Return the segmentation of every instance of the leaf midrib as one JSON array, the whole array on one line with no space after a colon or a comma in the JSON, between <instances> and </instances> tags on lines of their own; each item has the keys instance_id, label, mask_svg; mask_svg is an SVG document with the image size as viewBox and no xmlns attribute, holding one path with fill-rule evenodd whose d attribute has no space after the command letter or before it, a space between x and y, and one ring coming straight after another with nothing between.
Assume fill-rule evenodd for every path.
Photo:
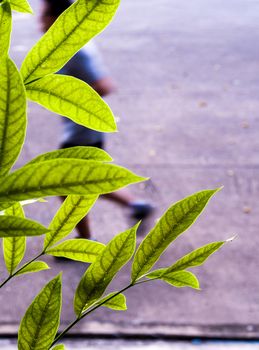
<instances>
[{"instance_id":1,"label":"leaf midrib","mask_svg":"<svg viewBox=\"0 0 259 350\"><path fill-rule=\"evenodd\" d=\"M95 180L88 181L84 183L80 183L76 182L66 183L62 186L63 185L49 185L45 187L42 187L41 185L37 187L30 187L27 192L24 192L23 189L19 188L20 189L14 189L7 192L3 193L0 192L0 203L1 201L1 197L3 197L3 195L9 196L15 194L19 195L23 193L28 193L36 191L45 191L49 189L61 189L65 187L78 186L84 186L95 184L101 184L105 182L110 182L106 180L108 179L100 179L102 180L94 181ZM121 177L117 177L114 179L113 177L112 181L117 180L125 179L126 178L122 176ZM93 195L98 193L90 193L93 194Z\"/></svg>"},{"instance_id":2,"label":"leaf midrib","mask_svg":"<svg viewBox=\"0 0 259 350\"><path fill-rule=\"evenodd\" d=\"M57 228L54 232L55 232L54 235L53 235L45 248L45 250L49 247L58 235L67 222L69 221L74 212L78 207L81 202L82 202L83 198L81 197L77 200L76 204L72 207L72 209L61 223L59 221L59 224ZM51 229L52 223L49 225L49 229Z\"/></svg>"},{"instance_id":3,"label":"leaf midrib","mask_svg":"<svg viewBox=\"0 0 259 350\"><path fill-rule=\"evenodd\" d=\"M54 47L44 58L45 59L41 59L31 71L24 79L25 85L30 84L31 81L26 82L29 77L33 75L33 74L38 68L40 66L57 50L58 50L61 45L72 35L76 30L76 29L80 27L82 23L87 17L91 15L91 14L95 9L98 5L99 1L97 0L96 0L94 6L93 4L93 8L83 17L81 21L77 22L77 25L70 31L68 35L64 36L64 39L61 40L59 44Z\"/></svg>"},{"instance_id":4,"label":"leaf midrib","mask_svg":"<svg viewBox=\"0 0 259 350\"><path fill-rule=\"evenodd\" d=\"M180 270L182 269L182 265L183 267L187 262L182 261L180 260L185 259L188 257L186 256L175 262L175 263L172 267L172 269L169 267L167 272L164 273L169 273L177 271L180 265ZM205 260L198 264L192 265L185 267L184 268L184 269L194 267L199 266L205 262L213 252L215 252L215 248L212 248L206 251L207 254L209 251L209 255L207 256L206 256ZM190 260L188 260L188 263L192 264L193 260L194 261L201 256L202 256L202 254L198 254L200 255L195 256ZM181 263L178 267L177 265L181 262ZM193 253L190 253L187 255L191 254ZM223 246L223 243L222 244ZM220 245L219 246L220 248ZM212 250L212 253L211 252Z\"/></svg>"},{"instance_id":5,"label":"leaf midrib","mask_svg":"<svg viewBox=\"0 0 259 350\"><path fill-rule=\"evenodd\" d=\"M146 264L149 260L150 262L150 256L157 252L161 247L160 242L159 243L155 245L155 248L147 257L144 253L144 263L142 267L137 274L136 280L137 279L145 267ZM192 214L194 210L197 205L192 207L192 210L189 211L187 215L183 216L180 221L179 220L176 224L170 231L176 230L177 228L182 222L186 216ZM171 242L173 242L180 234L185 232L187 229L186 227L186 229L178 234ZM200 204L199 202L198 205Z\"/></svg>"},{"instance_id":6,"label":"leaf midrib","mask_svg":"<svg viewBox=\"0 0 259 350\"><path fill-rule=\"evenodd\" d=\"M10 93L10 87L11 85L9 77L10 70L9 65L9 61L7 57L6 60L6 65L7 81L6 100L5 112L4 124L2 137L3 137L1 144L0 151L0 164L2 168L4 161L4 153L6 143L7 125L9 119L9 115L10 107L9 109Z\"/></svg>"},{"instance_id":7,"label":"leaf midrib","mask_svg":"<svg viewBox=\"0 0 259 350\"><path fill-rule=\"evenodd\" d=\"M49 306L50 302L51 302L53 290L56 288L56 283L57 285L58 281L55 281L55 283L52 287L51 291L50 292L50 298L49 298L47 303L44 308L44 312L43 310L40 320L36 329L35 335L31 346L34 347L31 349L34 349L35 345L37 345L36 342L39 336L42 324L45 316L45 312Z\"/></svg>"},{"instance_id":8,"label":"leaf midrib","mask_svg":"<svg viewBox=\"0 0 259 350\"><path fill-rule=\"evenodd\" d=\"M27 90L39 92L43 93L47 95L50 95L58 99L62 99L65 103L68 103L75 107L80 109L90 115L92 115L97 119L103 123L107 125L111 128L113 127L112 125L105 120L105 121L99 116L94 112L85 108L81 105L77 105L67 98L66 98L63 96L58 95L58 94L53 92L53 90L46 90L42 88L34 88L30 87L32 88L27 89ZM40 104L43 104L38 101L32 100Z\"/></svg>"},{"instance_id":9,"label":"leaf midrib","mask_svg":"<svg viewBox=\"0 0 259 350\"><path fill-rule=\"evenodd\" d=\"M116 256L109 265L109 267L103 274L103 276L108 275L113 265L115 265L118 259L118 257L125 246L127 242L129 237L132 233L132 230L131 230L125 239L120 249L116 255ZM94 287L95 288L91 288L91 292L88 295L89 300L92 297L93 293L94 290L103 284L103 280L101 280L101 281L97 283ZM80 310L80 314L83 311L88 303L86 302L82 308ZM109 278L108 283L112 280L114 276L114 274ZM91 272L92 274L92 271L89 271L89 273ZM104 285L106 284L107 286L107 283L104 283ZM118 271L118 270L115 273L115 275ZM91 268L92 264L90 267ZM100 260L101 262L101 259Z\"/></svg>"},{"instance_id":10,"label":"leaf midrib","mask_svg":"<svg viewBox=\"0 0 259 350\"><path fill-rule=\"evenodd\" d=\"M15 267L14 268L14 264L15 266L14 261L16 257L16 253L15 255L17 247L17 237L11 237L12 241L11 245L12 245L11 257L10 266L10 274L12 274Z\"/></svg>"},{"instance_id":11,"label":"leaf midrib","mask_svg":"<svg viewBox=\"0 0 259 350\"><path fill-rule=\"evenodd\" d=\"M94 253L90 251L81 251L75 248L69 249L68 248L66 249L59 250L52 248L47 251L47 253L55 254L56 253L65 253L80 254L85 255L83 254L87 255L86 254L90 256L97 256L101 253L100 252Z\"/></svg>"}]
</instances>

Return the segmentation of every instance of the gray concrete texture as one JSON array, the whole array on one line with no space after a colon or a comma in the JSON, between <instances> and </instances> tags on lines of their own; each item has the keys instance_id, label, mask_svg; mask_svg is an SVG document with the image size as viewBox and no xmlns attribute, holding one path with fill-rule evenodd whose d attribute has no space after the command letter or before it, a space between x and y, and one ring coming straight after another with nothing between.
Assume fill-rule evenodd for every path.
<instances>
[{"instance_id":1,"label":"gray concrete texture","mask_svg":"<svg viewBox=\"0 0 259 350\"><path fill-rule=\"evenodd\" d=\"M118 350L159 350L157 349L164 350L242 350L259 350L259 344L257 343L231 342L232 343L218 342L213 343L207 342L176 342L154 341L134 341L114 340L110 341L104 340L67 340L63 342L68 350L75 350L73 349L82 350L112 350L116 348ZM16 349L16 342L5 339L0 340L0 344L1 350L12 350Z\"/></svg>"},{"instance_id":2,"label":"gray concrete texture","mask_svg":"<svg viewBox=\"0 0 259 350\"><path fill-rule=\"evenodd\" d=\"M238 238L212 257L204 266L195 270L200 280L202 290L177 289L159 282L136 287L128 292L128 311L123 313L101 309L75 330L84 333L142 333L147 334L232 336L250 337L258 336L259 313L258 242L259 208L258 204L259 190L258 86L259 52L258 37L259 3L253 0L198 0L191 2L184 0L133 0L123 0L115 20L96 40L104 56L111 73L118 85L118 92L107 99L118 119L119 133L108 136L107 149L118 164L124 165L140 174L151 177L151 182L129 187L136 195L153 201L157 207L156 213L144 227L146 231L171 203L199 190L224 185L224 189L213 199L204 213L190 230L177 240L161 259L160 266L166 266L194 248L212 241L225 239L237 234ZM62 323L66 324L73 319L73 292L86 266L79 263L63 263L46 258L53 270L32 275L13 281L2 290L0 298L0 333L16 332L20 318L35 295L45 283L61 269L63 270L64 296ZM35 104L30 104L27 140L18 165L38 154L58 147L61 119ZM117 233L130 226L126 211L101 199L91 213L93 231L96 238L105 243ZM12 56L19 65L27 51L40 35L37 29L38 2L31 1L36 13L35 17L15 13L12 47ZM27 214L45 224L49 223L59 205L58 199L50 199L48 203L39 203L27 209ZM115 290L128 283L130 269L128 265L112 284ZM41 239L29 239L27 256L39 252ZM1 263L1 277L6 276Z\"/></svg>"}]
</instances>

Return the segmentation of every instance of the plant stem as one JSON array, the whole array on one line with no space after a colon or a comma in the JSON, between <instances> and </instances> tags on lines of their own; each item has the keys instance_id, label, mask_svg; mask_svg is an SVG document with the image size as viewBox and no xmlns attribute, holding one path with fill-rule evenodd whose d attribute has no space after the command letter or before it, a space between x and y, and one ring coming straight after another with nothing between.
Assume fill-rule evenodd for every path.
<instances>
[{"instance_id":1,"label":"plant stem","mask_svg":"<svg viewBox=\"0 0 259 350\"><path fill-rule=\"evenodd\" d=\"M1 288L10 280L21 271L30 264L36 260L43 255L44 255L44 252L42 252L35 257L20 268L15 272L14 273L9 275L10 276L1 283L3 284L0 284L0 288Z\"/></svg>"},{"instance_id":2,"label":"plant stem","mask_svg":"<svg viewBox=\"0 0 259 350\"><path fill-rule=\"evenodd\" d=\"M135 283L134 285L138 285L149 282L155 280L157 280L157 278L155 278L153 279L143 280Z\"/></svg>"},{"instance_id":3,"label":"plant stem","mask_svg":"<svg viewBox=\"0 0 259 350\"><path fill-rule=\"evenodd\" d=\"M63 338L66 333L81 320L88 315L104 304L108 301L112 299L118 295L129 289L135 285L131 283L132 284L130 284L113 295L111 297L96 305L91 309L87 311L75 320L56 337L50 347L50 348L58 341L62 338Z\"/></svg>"},{"instance_id":4,"label":"plant stem","mask_svg":"<svg viewBox=\"0 0 259 350\"><path fill-rule=\"evenodd\" d=\"M63 338L64 335L74 326L81 320L81 317L79 317L76 319L56 337L52 343L50 347L50 348L58 341L62 338Z\"/></svg>"},{"instance_id":5,"label":"plant stem","mask_svg":"<svg viewBox=\"0 0 259 350\"><path fill-rule=\"evenodd\" d=\"M124 288L113 295L109 298L98 304L88 311L87 311L79 318L81 319L83 318L101 306L118 295L129 289L135 285L131 283L132 284L130 284Z\"/></svg>"},{"instance_id":6,"label":"plant stem","mask_svg":"<svg viewBox=\"0 0 259 350\"><path fill-rule=\"evenodd\" d=\"M5 280L3 282L0 286L1 289L13 276L12 275L8 275L10 276Z\"/></svg>"}]
</instances>

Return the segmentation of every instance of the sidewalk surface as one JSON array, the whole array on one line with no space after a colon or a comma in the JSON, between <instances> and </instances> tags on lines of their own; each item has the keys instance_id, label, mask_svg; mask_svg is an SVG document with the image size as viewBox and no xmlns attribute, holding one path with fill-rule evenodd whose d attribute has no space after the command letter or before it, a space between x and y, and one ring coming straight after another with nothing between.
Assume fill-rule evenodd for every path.
<instances>
[{"instance_id":1,"label":"sidewalk surface","mask_svg":"<svg viewBox=\"0 0 259 350\"><path fill-rule=\"evenodd\" d=\"M120 132L107 137L107 148L117 164L124 165L141 175L151 177L151 182L130 187L132 192L155 203L157 207L156 213L143 228L145 232L172 203L198 190L225 185L192 228L174 243L162 258L160 266L167 266L189 251L204 244L238 235L237 239L212 257L204 267L195 269L203 290L177 289L159 282L136 287L127 293L128 312L115 312L108 310L100 310L79 325L75 332L102 334L156 334L248 338L259 337L259 278L258 274L259 258L258 252L259 240L259 131L259 101L258 97L259 81L259 51L258 38L259 2L252 0L197 0L193 2L182 0L122 0L121 7L113 23L96 41L102 51L110 71L118 85L118 92L107 100L119 120L118 127ZM64 285L64 298L62 320L63 326L73 320L73 293L86 267L79 263L65 263L47 258L52 270L18 278L5 286L0 294L0 334L15 333L22 315L41 287L62 269ZM28 135L18 166L38 154L57 148L61 127L61 119L35 104L30 104ZM127 228L132 224L127 218L127 212L110 203L100 200L90 215L95 238L105 243L117 233ZM19 66L27 51L39 36L35 16L15 13L14 22L12 56ZM40 203L26 209L28 216L48 225L60 203L53 197L48 203ZM128 284L130 267L126 267L114 282L113 291ZM28 242L28 256L35 255L40 249L41 239ZM31 2L37 15L39 3L35 0ZM1 262L0 275L3 279L6 273ZM206 350L222 349L209 344ZM180 344L179 349L190 349Z\"/></svg>"},{"instance_id":2,"label":"sidewalk surface","mask_svg":"<svg viewBox=\"0 0 259 350\"><path fill-rule=\"evenodd\" d=\"M116 348L118 350L186 350L252 350L259 350L259 343L231 342L226 343L224 342L192 342L181 342L145 341L141 341L133 342L117 340L115 341L93 340L84 341L82 340L77 340L71 341L72 340L63 342L66 346L67 350L75 350L73 349L82 350L112 350ZM1 350L12 350L16 349L14 341L6 340L0 340L0 346Z\"/></svg>"}]
</instances>

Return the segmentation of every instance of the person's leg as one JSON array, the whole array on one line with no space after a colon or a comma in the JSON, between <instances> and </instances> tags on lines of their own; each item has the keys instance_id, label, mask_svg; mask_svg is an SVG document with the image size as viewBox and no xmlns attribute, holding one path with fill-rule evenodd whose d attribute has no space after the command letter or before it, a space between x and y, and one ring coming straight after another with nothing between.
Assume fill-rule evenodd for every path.
<instances>
[{"instance_id":1,"label":"person's leg","mask_svg":"<svg viewBox=\"0 0 259 350\"><path fill-rule=\"evenodd\" d=\"M91 235L90 228L89 218L87 214L77 225L76 228L80 238L91 239Z\"/></svg>"},{"instance_id":2,"label":"person's leg","mask_svg":"<svg viewBox=\"0 0 259 350\"><path fill-rule=\"evenodd\" d=\"M129 207L127 206L129 206L131 202L133 202L135 198L126 190L118 190L118 191L111 193L103 195L102 198L113 201L114 202L123 206Z\"/></svg>"},{"instance_id":3,"label":"person's leg","mask_svg":"<svg viewBox=\"0 0 259 350\"><path fill-rule=\"evenodd\" d=\"M91 239L91 235L90 226L88 215L87 215L76 225L76 229L80 238ZM65 197L61 197L61 196L59 197L62 202L65 200Z\"/></svg>"},{"instance_id":4,"label":"person's leg","mask_svg":"<svg viewBox=\"0 0 259 350\"><path fill-rule=\"evenodd\" d=\"M88 216L86 216L76 225L76 229L80 238L90 239L91 237L90 227L89 220ZM59 198L63 203L66 197L60 196Z\"/></svg>"},{"instance_id":5,"label":"person's leg","mask_svg":"<svg viewBox=\"0 0 259 350\"><path fill-rule=\"evenodd\" d=\"M102 196L102 198L110 200L116 203L126 207L130 209L130 216L138 220L144 219L145 218L151 214L154 210L155 209L153 205L145 201L137 199L131 194L126 190L120 190L115 192L107 194Z\"/></svg>"},{"instance_id":6,"label":"person's leg","mask_svg":"<svg viewBox=\"0 0 259 350\"><path fill-rule=\"evenodd\" d=\"M90 84L93 89L102 97L104 97L115 91L116 88L114 83L112 79L110 77L106 77L101 79L100 79Z\"/></svg>"},{"instance_id":7,"label":"person's leg","mask_svg":"<svg viewBox=\"0 0 259 350\"><path fill-rule=\"evenodd\" d=\"M80 238L91 239L91 235L89 218L87 214L76 226L76 229ZM63 149L72 147L76 146L73 144L65 143L63 144L62 144L60 148ZM66 197L61 196L59 197L62 202L64 201Z\"/></svg>"}]
</instances>

